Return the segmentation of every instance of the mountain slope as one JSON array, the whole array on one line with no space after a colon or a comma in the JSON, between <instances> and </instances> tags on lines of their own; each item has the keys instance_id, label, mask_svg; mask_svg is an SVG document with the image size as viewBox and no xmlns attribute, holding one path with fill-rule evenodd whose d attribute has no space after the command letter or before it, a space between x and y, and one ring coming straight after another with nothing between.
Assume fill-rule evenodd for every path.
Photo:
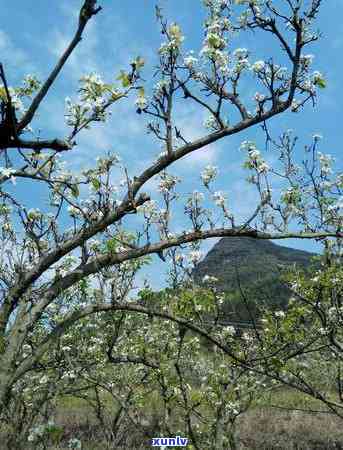
<instances>
[{"instance_id":1,"label":"mountain slope","mask_svg":"<svg viewBox=\"0 0 343 450\"><path fill-rule=\"evenodd\" d=\"M268 240L260 240L248 237L230 237L221 239L208 253L204 259L199 263L193 272L193 278L200 283L205 275L215 276L218 280L217 287L228 294L231 300L235 300L237 304L242 303L239 288L240 284L250 301L265 300L271 306L284 306L289 296L289 292L285 285L280 282L280 272L282 268L294 265L305 268L309 267L312 258L316 254L278 245ZM226 302L227 313L232 311Z\"/></svg>"}]
</instances>

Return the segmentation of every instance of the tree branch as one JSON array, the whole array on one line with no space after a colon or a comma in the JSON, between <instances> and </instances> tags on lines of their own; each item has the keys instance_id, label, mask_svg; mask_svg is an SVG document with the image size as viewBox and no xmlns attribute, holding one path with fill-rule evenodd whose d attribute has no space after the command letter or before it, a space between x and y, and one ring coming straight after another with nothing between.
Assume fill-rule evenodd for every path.
<instances>
[{"instance_id":1,"label":"tree branch","mask_svg":"<svg viewBox=\"0 0 343 450\"><path fill-rule=\"evenodd\" d=\"M89 20L101 10L101 7L96 7L97 0L85 0L80 12L78 28L71 42L57 63L57 64L39 91L33 100L29 108L21 120L18 125L18 132L22 131L26 126L30 124L37 110L51 87L68 59L76 47L82 39L83 32Z\"/></svg>"},{"instance_id":2,"label":"tree branch","mask_svg":"<svg viewBox=\"0 0 343 450\"><path fill-rule=\"evenodd\" d=\"M53 150L59 152L67 151L72 149L72 144L66 141L58 139L48 140L38 140L34 141L26 140L18 138L18 139L11 141L8 143L3 143L2 146L0 142L0 148L25 148L29 149L38 150L46 149Z\"/></svg>"}]
</instances>

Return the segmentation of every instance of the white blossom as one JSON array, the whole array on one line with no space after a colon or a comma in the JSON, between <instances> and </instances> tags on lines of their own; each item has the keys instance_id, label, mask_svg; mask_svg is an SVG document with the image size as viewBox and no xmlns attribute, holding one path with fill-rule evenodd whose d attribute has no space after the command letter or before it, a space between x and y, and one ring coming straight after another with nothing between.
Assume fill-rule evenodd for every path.
<instances>
[{"instance_id":1,"label":"white blossom","mask_svg":"<svg viewBox=\"0 0 343 450\"><path fill-rule=\"evenodd\" d=\"M67 209L70 216L72 217L76 217L81 216L82 213L81 213L80 209L77 208L71 205L67 207Z\"/></svg>"},{"instance_id":2,"label":"white blossom","mask_svg":"<svg viewBox=\"0 0 343 450\"><path fill-rule=\"evenodd\" d=\"M257 150L255 142L247 140L246 140L242 142L240 146L240 150L244 151L248 151Z\"/></svg>"},{"instance_id":3,"label":"white blossom","mask_svg":"<svg viewBox=\"0 0 343 450\"><path fill-rule=\"evenodd\" d=\"M73 449L81 450L80 449L82 448L82 444L80 440L75 438L73 438L69 440L68 444L68 448Z\"/></svg>"},{"instance_id":4,"label":"white blossom","mask_svg":"<svg viewBox=\"0 0 343 450\"><path fill-rule=\"evenodd\" d=\"M201 174L201 179L205 186L208 186L210 182L211 182L215 179L218 174L218 168L215 166L209 165L205 167L205 168Z\"/></svg>"},{"instance_id":5,"label":"white blossom","mask_svg":"<svg viewBox=\"0 0 343 450\"><path fill-rule=\"evenodd\" d=\"M334 161L334 158L329 154L324 154L320 152L318 152L318 157L322 174L324 175L328 175L332 173L332 165Z\"/></svg>"},{"instance_id":6,"label":"white blossom","mask_svg":"<svg viewBox=\"0 0 343 450\"><path fill-rule=\"evenodd\" d=\"M201 259L203 255L204 254L200 251L194 250L189 252L189 260L194 264L198 263Z\"/></svg>"},{"instance_id":7,"label":"white blossom","mask_svg":"<svg viewBox=\"0 0 343 450\"><path fill-rule=\"evenodd\" d=\"M213 195L213 199L216 205L220 207L223 207L225 204L226 199L225 198L224 194L220 191L215 191Z\"/></svg>"},{"instance_id":8,"label":"white blossom","mask_svg":"<svg viewBox=\"0 0 343 450\"><path fill-rule=\"evenodd\" d=\"M138 96L136 100L135 99L135 104L137 107L138 108L143 110L144 109L147 107L148 103L147 99L143 96Z\"/></svg>"},{"instance_id":9,"label":"white blossom","mask_svg":"<svg viewBox=\"0 0 343 450\"><path fill-rule=\"evenodd\" d=\"M49 380L48 376L46 375L45 375L42 377L41 378L39 382L41 384L46 384Z\"/></svg>"},{"instance_id":10,"label":"white blossom","mask_svg":"<svg viewBox=\"0 0 343 450\"><path fill-rule=\"evenodd\" d=\"M164 92L168 90L170 84L169 80L165 79L163 79L161 80L155 84L154 88L154 92L156 96L161 96L165 93Z\"/></svg>"},{"instance_id":11,"label":"white blossom","mask_svg":"<svg viewBox=\"0 0 343 450\"><path fill-rule=\"evenodd\" d=\"M41 218L42 214L38 208L33 208L29 210L27 214L28 218L28 219L32 221L37 220Z\"/></svg>"},{"instance_id":12,"label":"white blossom","mask_svg":"<svg viewBox=\"0 0 343 450\"><path fill-rule=\"evenodd\" d=\"M146 202L142 205L137 206L137 212L140 213L144 214L148 216L152 216L152 215L156 214L157 210L157 206L155 201L153 200L151 200Z\"/></svg>"},{"instance_id":13,"label":"white blossom","mask_svg":"<svg viewBox=\"0 0 343 450\"><path fill-rule=\"evenodd\" d=\"M184 39L184 37L182 34L180 27L175 23L173 23L169 26L168 31L168 36L169 40L161 45L159 52L162 55L166 55L170 52L178 52Z\"/></svg>"},{"instance_id":14,"label":"white blossom","mask_svg":"<svg viewBox=\"0 0 343 450\"><path fill-rule=\"evenodd\" d=\"M225 328L223 329L225 333L231 336L235 336L236 332L235 327L233 326L225 326L227 327L223 327Z\"/></svg>"},{"instance_id":15,"label":"white blossom","mask_svg":"<svg viewBox=\"0 0 343 450\"><path fill-rule=\"evenodd\" d=\"M192 55L188 55L188 56L184 58L184 62L185 66L189 69L191 69L196 65L198 64L198 59Z\"/></svg>"},{"instance_id":16,"label":"white blossom","mask_svg":"<svg viewBox=\"0 0 343 450\"><path fill-rule=\"evenodd\" d=\"M254 100L258 102L261 102L265 100L266 96L258 92L256 92L254 96Z\"/></svg>"},{"instance_id":17,"label":"white blossom","mask_svg":"<svg viewBox=\"0 0 343 450\"><path fill-rule=\"evenodd\" d=\"M325 81L324 77L321 72L317 71L314 71L312 76L313 80L313 82L315 85L319 85L320 87L324 87L325 85Z\"/></svg>"},{"instance_id":18,"label":"white blossom","mask_svg":"<svg viewBox=\"0 0 343 450\"><path fill-rule=\"evenodd\" d=\"M175 262L178 263L182 263L185 258L185 255L181 253L179 253L175 255Z\"/></svg>"},{"instance_id":19,"label":"white blossom","mask_svg":"<svg viewBox=\"0 0 343 450\"><path fill-rule=\"evenodd\" d=\"M310 66L312 64L314 57L314 55L310 54L306 54L308 55L301 55L300 60L302 64L306 67Z\"/></svg>"},{"instance_id":20,"label":"white blossom","mask_svg":"<svg viewBox=\"0 0 343 450\"><path fill-rule=\"evenodd\" d=\"M298 112L299 110L299 106L300 108L301 103L296 100L293 100L291 106L291 111L294 112Z\"/></svg>"},{"instance_id":21,"label":"white blossom","mask_svg":"<svg viewBox=\"0 0 343 450\"><path fill-rule=\"evenodd\" d=\"M266 66L266 63L264 61L260 60L252 64L251 69L256 73L258 73L264 70Z\"/></svg>"},{"instance_id":22,"label":"white blossom","mask_svg":"<svg viewBox=\"0 0 343 450\"><path fill-rule=\"evenodd\" d=\"M175 176L168 174L163 174L161 177L161 179L158 185L158 190L163 193L169 192L170 191L174 188L176 184L179 180L179 178Z\"/></svg>"},{"instance_id":23,"label":"white blossom","mask_svg":"<svg viewBox=\"0 0 343 450\"><path fill-rule=\"evenodd\" d=\"M243 59L247 58L248 54L248 50L245 48L238 48L233 52L233 56L238 59Z\"/></svg>"},{"instance_id":24,"label":"white blossom","mask_svg":"<svg viewBox=\"0 0 343 450\"><path fill-rule=\"evenodd\" d=\"M342 195L339 199L328 207L328 210L332 211L333 210L343 210L343 197Z\"/></svg>"},{"instance_id":25,"label":"white blossom","mask_svg":"<svg viewBox=\"0 0 343 450\"><path fill-rule=\"evenodd\" d=\"M7 177L11 177L16 171L16 170L12 168L8 168L0 167L0 171L1 175Z\"/></svg>"},{"instance_id":26,"label":"white blossom","mask_svg":"<svg viewBox=\"0 0 343 450\"><path fill-rule=\"evenodd\" d=\"M215 130L219 129L219 125L218 121L215 116L211 115L205 119L203 124L205 128L211 130Z\"/></svg>"},{"instance_id":27,"label":"white blossom","mask_svg":"<svg viewBox=\"0 0 343 450\"><path fill-rule=\"evenodd\" d=\"M214 277L215 276L211 276L207 274L202 278L202 283L207 284L213 284L217 282L218 282L218 278Z\"/></svg>"},{"instance_id":28,"label":"white blossom","mask_svg":"<svg viewBox=\"0 0 343 450\"><path fill-rule=\"evenodd\" d=\"M198 202L199 203L203 201L204 201L204 194L196 190L194 190L192 194L192 199L194 202Z\"/></svg>"}]
</instances>

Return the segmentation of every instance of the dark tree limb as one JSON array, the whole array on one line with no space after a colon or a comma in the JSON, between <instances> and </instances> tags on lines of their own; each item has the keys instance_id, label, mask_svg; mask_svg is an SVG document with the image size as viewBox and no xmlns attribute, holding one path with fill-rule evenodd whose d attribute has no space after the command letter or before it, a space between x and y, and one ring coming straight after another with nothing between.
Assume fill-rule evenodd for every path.
<instances>
[{"instance_id":1,"label":"dark tree limb","mask_svg":"<svg viewBox=\"0 0 343 450\"><path fill-rule=\"evenodd\" d=\"M16 148L23 148L37 150L41 150L45 149L49 150L53 150L57 152L61 152L71 150L74 145L66 141L60 139L44 140L26 140L18 138L13 140L9 142L0 142L0 149Z\"/></svg>"},{"instance_id":2,"label":"dark tree limb","mask_svg":"<svg viewBox=\"0 0 343 450\"><path fill-rule=\"evenodd\" d=\"M68 59L76 47L82 39L83 32L89 20L101 10L101 7L96 7L97 0L85 0L80 12L78 28L71 42L61 57L45 82L33 100L29 108L20 121L18 125L18 132L22 131L27 126L30 124L34 116L42 101L45 97Z\"/></svg>"}]
</instances>

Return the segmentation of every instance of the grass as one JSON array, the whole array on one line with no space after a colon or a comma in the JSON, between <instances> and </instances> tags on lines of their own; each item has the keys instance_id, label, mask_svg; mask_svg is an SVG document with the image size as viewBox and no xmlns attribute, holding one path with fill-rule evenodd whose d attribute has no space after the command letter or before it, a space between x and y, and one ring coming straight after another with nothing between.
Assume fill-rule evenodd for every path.
<instances>
[{"instance_id":1,"label":"grass","mask_svg":"<svg viewBox=\"0 0 343 450\"><path fill-rule=\"evenodd\" d=\"M239 433L239 449L250 450L343 450L343 432L342 421L338 418L328 414L318 414L306 413L299 411L288 411L271 408L259 408L246 413L244 417L241 417L238 425Z\"/></svg>"},{"instance_id":2,"label":"grass","mask_svg":"<svg viewBox=\"0 0 343 450\"><path fill-rule=\"evenodd\" d=\"M324 411L323 405L318 401L295 391L283 388L270 392L266 392L261 401L244 414L238 418L236 435L237 443L237 450L343 450L343 431L342 420L330 413L314 413L303 411L310 409L318 411ZM73 397L66 397L59 400L54 419L56 424L64 429L63 442L58 446L51 446L48 450L58 450L67 449L69 438L79 438L83 442L82 450L105 450L109 449L136 450L151 449L150 440L138 430L129 422L124 423L123 436L130 436L123 444L114 446L105 439L103 430L98 421L95 412L86 401ZM148 417L151 422L151 431L153 431L155 421L158 416L158 403L155 399L151 399L151 403L145 407L149 409ZM115 411L112 405L108 402L106 420L110 421L115 415ZM0 450L7 450L0 445Z\"/></svg>"},{"instance_id":3,"label":"grass","mask_svg":"<svg viewBox=\"0 0 343 450\"><path fill-rule=\"evenodd\" d=\"M279 389L272 392L267 392L259 405L252 408L238 419L237 428L238 450L343 450L343 431L342 420L328 413L314 413L302 411L307 410L324 411L323 405L318 401L293 390ZM105 442L98 443L101 436L95 415L84 401L73 398L67 398L62 400L59 405L55 421L65 427L69 434L83 439L84 445L83 450L104 450L109 448ZM138 434L135 447L121 447L126 450L134 450L151 448L147 439ZM153 409L157 407L156 403L153 399ZM269 405L278 405L273 408Z\"/></svg>"}]
</instances>

